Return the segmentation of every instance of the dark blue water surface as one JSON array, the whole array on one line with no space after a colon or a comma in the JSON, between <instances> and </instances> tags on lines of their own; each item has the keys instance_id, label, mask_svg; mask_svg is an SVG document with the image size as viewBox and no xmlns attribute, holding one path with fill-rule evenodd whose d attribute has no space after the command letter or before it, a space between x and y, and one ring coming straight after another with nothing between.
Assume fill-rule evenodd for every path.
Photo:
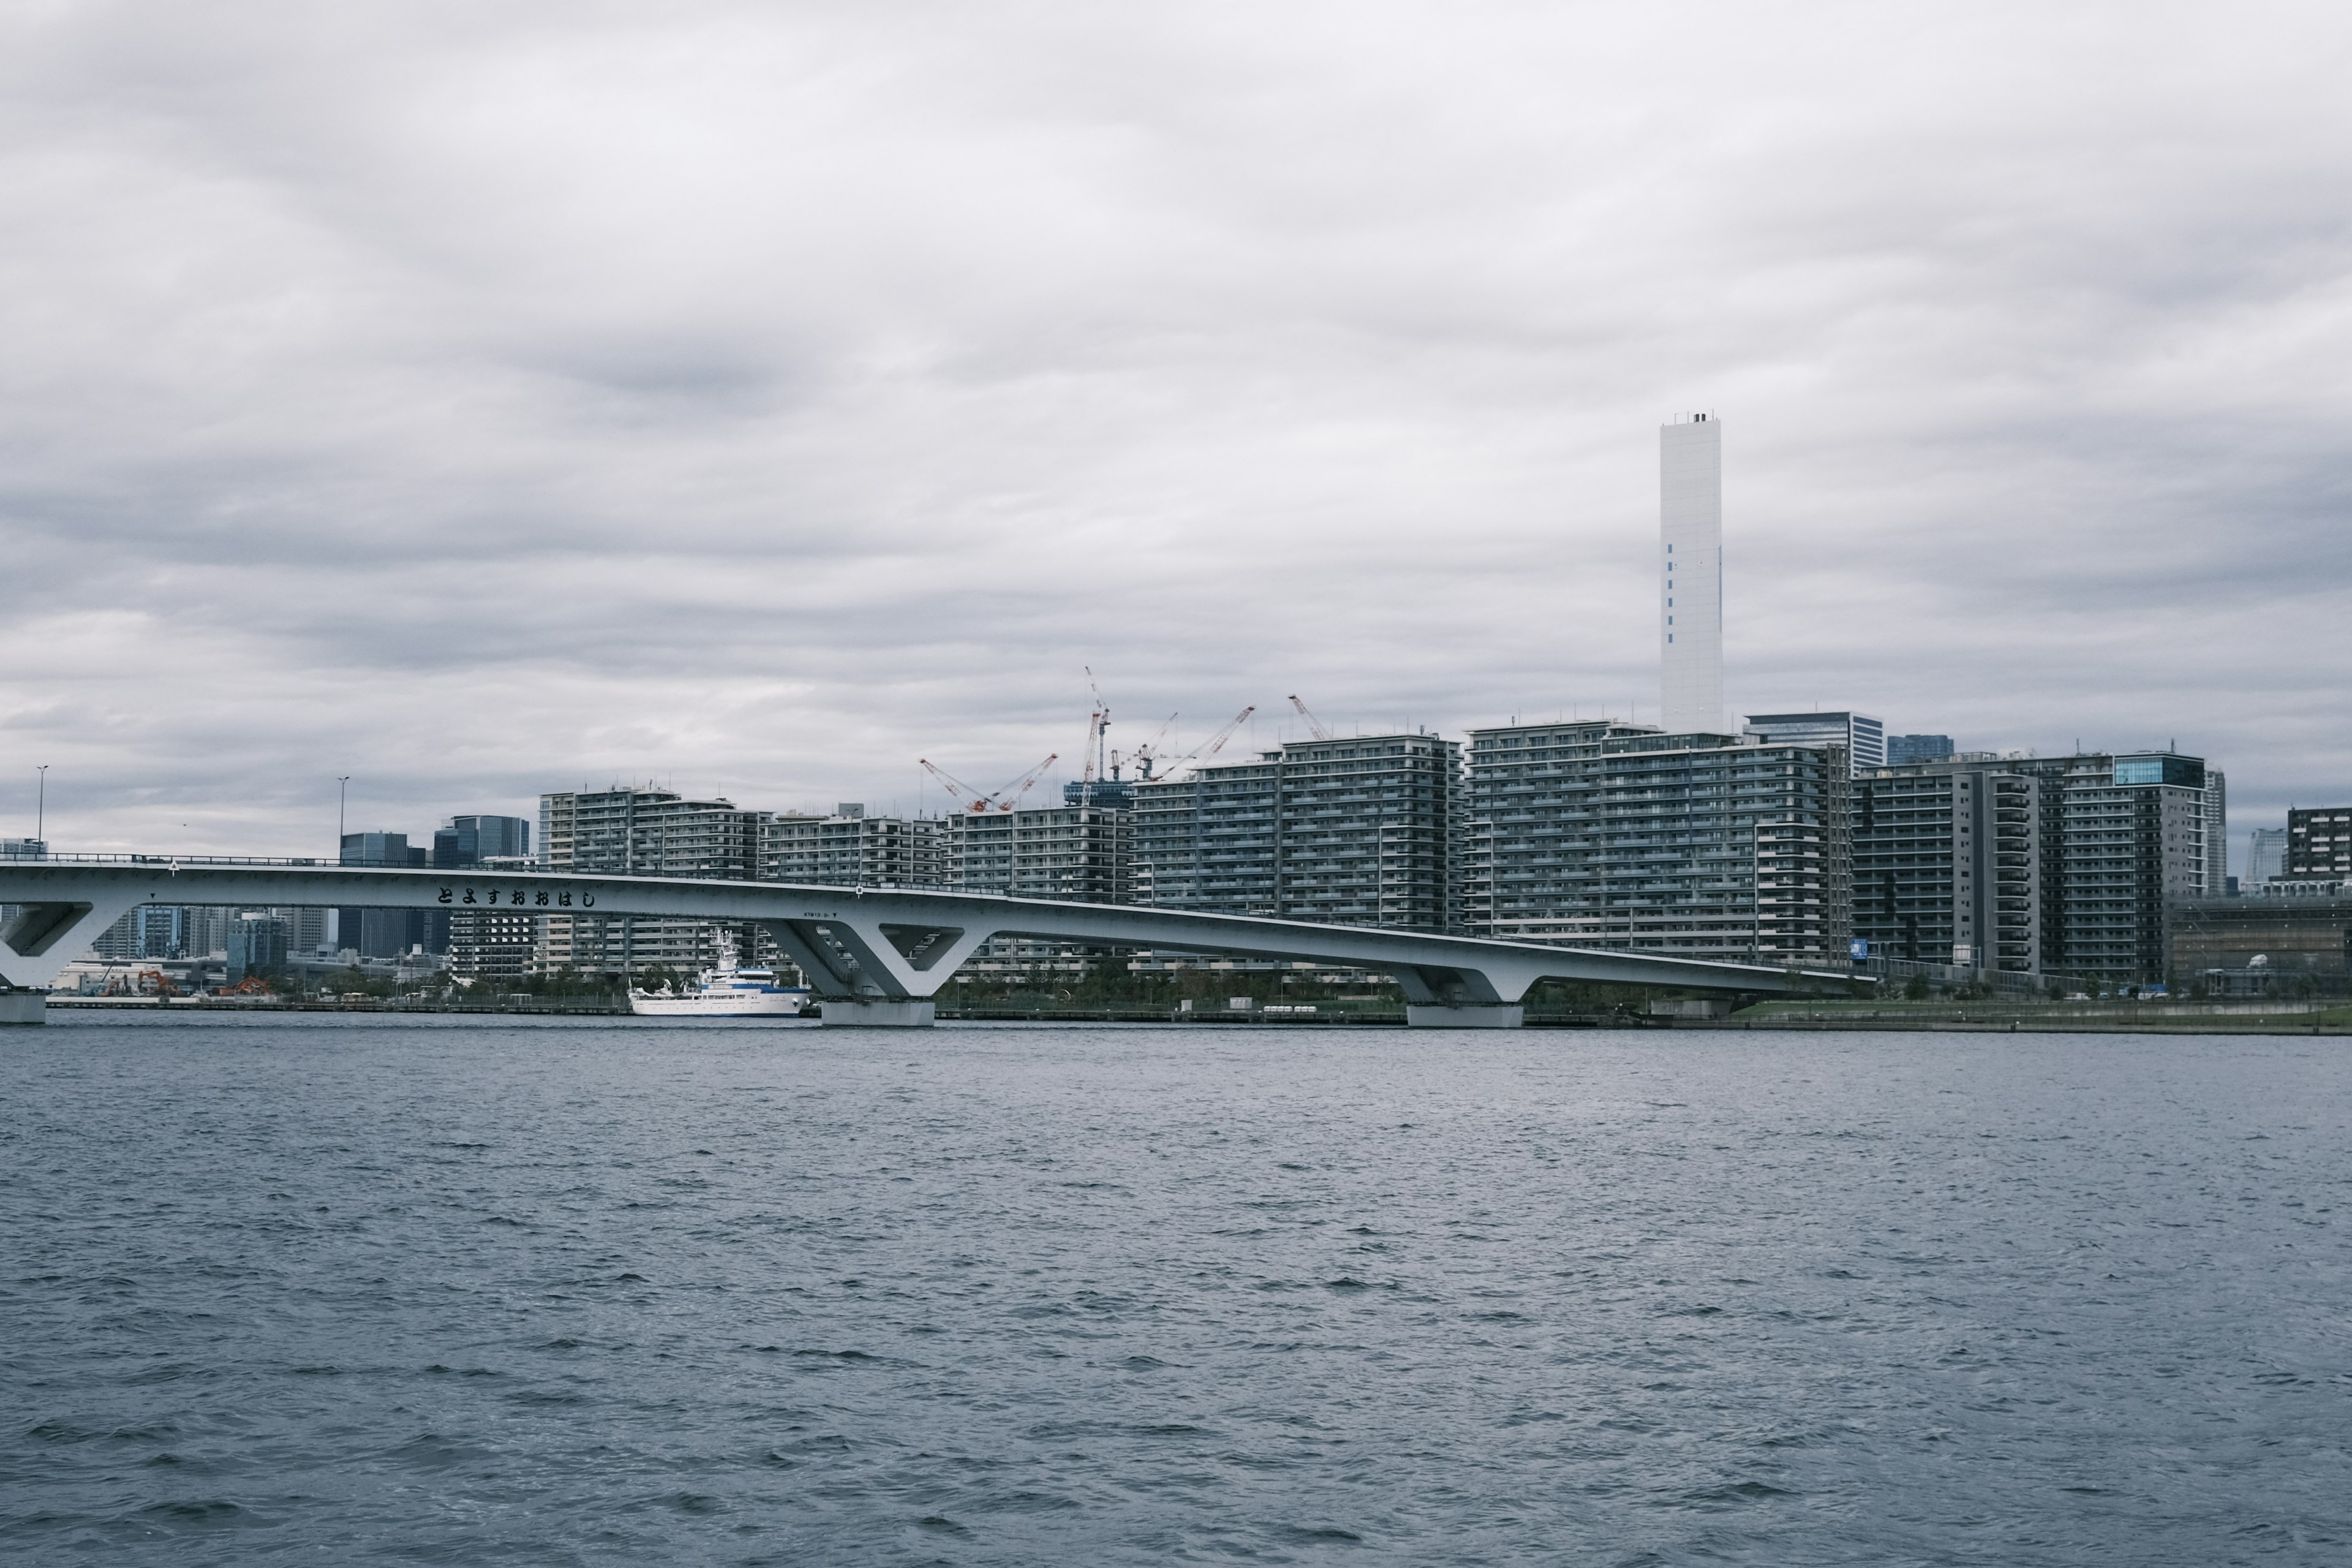
<instances>
[{"instance_id":1,"label":"dark blue water surface","mask_svg":"<svg viewBox=\"0 0 2352 1568\"><path fill-rule=\"evenodd\" d=\"M0 1554L24 1562L865 1563L1325 1562L2138 1564L2352 1561L2352 1043L2336 1039L1155 1028L827 1031L811 1027L311 1018L164 1020L87 1014L0 1037Z\"/></svg>"}]
</instances>

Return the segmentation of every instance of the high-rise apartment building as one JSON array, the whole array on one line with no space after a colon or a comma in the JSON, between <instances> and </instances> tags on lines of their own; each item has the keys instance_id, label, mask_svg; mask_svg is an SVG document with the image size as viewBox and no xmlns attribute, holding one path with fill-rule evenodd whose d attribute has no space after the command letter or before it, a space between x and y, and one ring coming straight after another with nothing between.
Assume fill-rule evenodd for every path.
<instances>
[{"instance_id":1,"label":"high-rise apartment building","mask_svg":"<svg viewBox=\"0 0 2352 1568\"><path fill-rule=\"evenodd\" d=\"M1459 926L1454 887L1462 822L1459 743L1420 732L1291 742L1246 761L1206 765L1174 778L1133 784L1137 900L1158 907L1443 932Z\"/></svg>"},{"instance_id":2,"label":"high-rise apartment building","mask_svg":"<svg viewBox=\"0 0 2352 1568\"><path fill-rule=\"evenodd\" d=\"M541 796L540 832L542 865L551 871L738 880L758 879L764 813L740 808L725 799L690 800L667 791L616 785L607 790L552 793ZM563 969L630 976L656 964L684 973L738 958L757 963L769 946L764 931L754 926L683 919L566 914L541 917L537 965L542 973Z\"/></svg>"},{"instance_id":3,"label":"high-rise apartment building","mask_svg":"<svg viewBox=\"0 0 2352 1568\"><path fill-rule=\"evenodd\" d=\"M868 816L861 803L840 803L830 816L792 813L771 814L762 820L760 857L761 879L772 881L884 888L935 888L944 885L944 825L937 819Z\"/></svg>"},{"instance_id":4,"label":"high-rise apartment building","mask_svg":"<svg viewBox=\"0 0 2352 1568\"><path fill-rule=\"evenodd\" d=\"M1723 717L1722 597L1722 476L1720 423L1702 413L1661 427L1661 493L1660 620L1663 726L1669 732L1713 732L1721 729Z\"/></svg>"},{"instance_id":5,"label":"high-rise apartment building","mask_svg":"<svg viewBox=\"0 0 2352 1568\"><path fill-rule=\"evenodd\" d=\"M1098 805L1084 805L998 812L958 813L945 822L946 882L960 891L1088 903L1126 904L1133 901L1134 853L1131 811Z\"/></svg>"},{"instance_id":6,"label":"high-rise apartment building","mask_svg":"<svg viewBox=\"0 0 2352 1568\"><path fill-rule=\"evenodd\" d=\"M1887 766L1887 752L1883 720L1859 713L1839 710L1746 716L1743 732L1769 743L1842 747L1847 751L1856 778Z\"/></svg>"},{"instance_id":7,"label":"high-rise apartment building","mask_svg":"<svg viewBox=\"0 0 2352 1568\"><path fill-rule=\"evenodd\" d=\"M2284 879L2293 880L2352 879L2352 807L2292 808L2288 815Z\"/></svg>"},{"instance_id":8,"label":"high-rise apartment building","mask_svg":"<svg viewBox=\"0 0 2352 1568\"><path fill-rule=\"evenodd\" d=\"M2213 864L2205 840L2214 806L2208 797L2208 772L2201 759L2171 752L2125 754L2089 753L2054 758L2010 758L2001 766L2039 779L2042 967L2121 984L2162 982L2169 965L2173 914L2185 900L2207 896Z\"/></svg>"},{"instance_id":9,"label":"high-rise apartment building","mask_svg":"<svg viewBox=\"0 0 2352 1568\"><path fill-rule=\"evenodd\" d=\"M1464 915L1470 934L1696 958L1811 966L1848 962L1852 892L1851 767L1843 747L1773 743L1709 732L1669 733L1645 726L1601 721L1478 729L1471 732Z\"/></svg>"},{"instance_id":10,"label":"high-rise apartment building","mask_svg":"<svg viewBox=\"0 0 2352 1568\"><path fill-rule=\"evenodd\" d=\"M449 972L452 978L467 985L495 991L511 988L532 973L541 934L541 917L530 910L501 903L495 906L455 907L447 912ZM479 856L468 865L486 873L539 870L538 861L527 856Z\"/></svg>"},{"instance_id":11,"label":"high-rise apartment building","mask_svg":"<svg viewBox=\"0 0 2352 1568\"><path fill-rule=\"evenodd\" d=\"M1899 767L1917 763L1939 762L1955 754L1956 749L1948 734L1915 734L1887 736L1885 742L1885 762L1887 766Z\"/></svg>"},{"instance_id":12,"label":"high-rise apartment building","mask_svg":"<svg viewBox=\"0 0 2352 1568\"><path fill-rule=\"evenodd\" d=\"M1995 761L1962 759L1875 771L1854 781L1853 935L1869 942L1873 956L2031 973L2041 971L2041 782Z\"/></svg>"},{"instance_id":13,"label":"high-rise apartment building","mask_svg":"<svg viewBox=\"0 0 2352 1568\"><path fill-rule=\"evenodd\" d=\"M2204 801L2203 844L2205 857L2203 896L2214 898L2225 897L2232 890L2229 872L2226 777L2221 770L2207 767Z\"/></svg>"}]
</instances>

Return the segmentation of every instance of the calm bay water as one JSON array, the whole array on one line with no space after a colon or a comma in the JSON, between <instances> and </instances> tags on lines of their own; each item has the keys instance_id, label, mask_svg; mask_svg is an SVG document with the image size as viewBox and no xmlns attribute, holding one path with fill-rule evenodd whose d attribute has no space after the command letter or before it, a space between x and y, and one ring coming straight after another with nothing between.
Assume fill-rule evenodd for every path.
<instances>
[{"instance_id":1,"label":"calm bay water","mask_svg":"<svg viewBox=\"0 0 2352 1568\"><path fill-rule=\"evenodd\" d=\"M20 1562L860 1563L1265 1562L2198 1564L2352 1561L2352 1054L2341 1039L980 1027L888 1034L768 1026L84 1016L0 1035L0 1555Z\"/></svg>"}]
</instances>

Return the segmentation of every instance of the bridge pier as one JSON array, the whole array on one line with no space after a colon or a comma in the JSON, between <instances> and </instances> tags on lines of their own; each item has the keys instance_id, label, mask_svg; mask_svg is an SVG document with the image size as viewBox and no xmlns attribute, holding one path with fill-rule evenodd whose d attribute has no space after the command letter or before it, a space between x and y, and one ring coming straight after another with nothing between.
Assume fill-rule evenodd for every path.
<instances>
[{"instance_id":1,"label":"bridge pier","mask_svg":"<svg viewBox=\"0 0 2352 1568\"><path fill-rule=\"evenodd\" d=\"M900 998L847 999L822 998L820 1024L824 1026L898 1027L931 1027L935 1023L936 1003L929 999Z\"/></svg>"},{"instance_id":2,"label":"bridge pier","mask_svg":"<svg viewBox=\"0 0 2352 1568\"><path fill-rule=\"evenodd\" d=\"M38 1025L46 1022L46 992L33 990L0 992L0 1025Z\"/></svg>"},{"instance_id":3,"label":"bridge pier","mask_svg":"<svg viewBox=\"0 0 2352 1568\"><path fill-rule=\"evenodd\" d=\"M1524 1006L1520 1005L1470 1004L1466 1005L1417 1004L1408 1003L1406 1012L1409 1027L1517 1028L1524 1026Z\"/></svg>"}]
</instances>

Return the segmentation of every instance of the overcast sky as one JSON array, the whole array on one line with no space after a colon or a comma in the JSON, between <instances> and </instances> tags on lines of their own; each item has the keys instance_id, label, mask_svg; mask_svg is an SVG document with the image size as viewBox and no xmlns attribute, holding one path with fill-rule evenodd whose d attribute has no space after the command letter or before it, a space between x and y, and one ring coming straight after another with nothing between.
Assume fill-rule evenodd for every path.
<instances>
[{"instance_id":1,"label":"overcast sky","mask_svg":"<svg viewBox=\"0 0 2352 1568\"><path fill-rule=\"evenodd\" d=\"M1656 426L1681 410L1725 423L1727 693L1733 712L1848 705L1976 749L2181 746L2228 769L2235 844L2287 805L2351 799L2352 14L2339 5L1460 5L90 4L0 6L0 832L32 833L35 765L50 763L48 834L58 848L325 852L345 773L353 827L425 832L453 811L533 812L540 791L636 779L770 808L947 806L919 757L990 787L1083 741L1090 665L1129 745L1173 713L1187 745L1251 702L1271 745L1295 690L1334 727L1468 726L1565 712L1656 720Z\"/></svg>"}]
</instances>

